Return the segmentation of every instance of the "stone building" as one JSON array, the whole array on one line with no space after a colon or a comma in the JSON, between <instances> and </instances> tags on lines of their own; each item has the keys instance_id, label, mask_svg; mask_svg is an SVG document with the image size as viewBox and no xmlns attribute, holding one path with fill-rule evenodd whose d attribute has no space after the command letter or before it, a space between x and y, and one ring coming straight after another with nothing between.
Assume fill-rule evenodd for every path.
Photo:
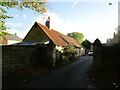
<instances>
[{"instance_id":1,"label":"stone building","mask_svg":"<svg viewBox=\"0 0 120 90\"><path fill-rule=\"evenodd\" d=\"M19 38L16 33L15 34L11 34L3 36L4 35L0 35L2 38L2 40L0 40L1 45L9 45L17 43L22 41L22 38Z\"/></svg>"},{"instance_id":2,"label":"stone building","mask_svg":"<svg viewBox=\"0 0 120 90\"><path fill-rule=\"evenodd\" d=\"M29 42L36 43L45 44L49 44L51 42L55 44L55 48L59 51L61 51L63 47L67 46L69 44L76 48L77 53L80 55L81 50L83 50L83 47L74 39L73 38L63 34L55 30L51 29L50 28L50 17L48 17L48 19L45 24L46 24L45 26L37 22L34 23L34 24L23 40L23 42Z\"/></svg>"}]
</instances>

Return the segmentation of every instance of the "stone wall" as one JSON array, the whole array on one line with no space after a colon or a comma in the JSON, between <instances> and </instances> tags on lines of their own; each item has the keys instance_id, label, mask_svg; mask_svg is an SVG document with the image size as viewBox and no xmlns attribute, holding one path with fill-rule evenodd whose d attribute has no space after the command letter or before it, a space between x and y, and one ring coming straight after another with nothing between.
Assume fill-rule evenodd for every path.
<instances>
[{"instance_id":1,"label":"stone wall","mask_svg":"<svg viewBox=\"0 0 120 90\"><path fill-rule=\"evenodd\" d=\"M50 66L50 65L52 66L55 61L55 57L53 57L55 52L54 48L53 50L54 47L50 47L50 45L26 45L28 46L21 45L23 46L2 46L2 74L5 75L14 73L19 71L22 70L26 69L31 68L42 65ZM50 57L52 58L49 58Z\"/></svg>"},{"instance_id":2,"label":"stone wall","mask_svg":"<svg viewBox=\"0 0 120 90\"><path fill-rule=\"evenodd\" d=\"M33 46L25 47L27 46L3 46L2 49L2 74L5 75L9 73L10 74L15 72L21 70L32 67L33 66L32 63L32 58L33 54L35 51L35 47Z\"/></svg>"},{"instance_id":3,"label":"stone wall","mask_svg":"<svg viewBox=\"0 0 120 90\"><path fill-rule=\"evenodd\" d=\"M120 45L115 45L111 46L102 46L102 53L101 51L102 55L101 53L102 57L102 60L103 68L110 69L114 69L112 68L119 69L120 67L120 57L119 59L120 53Z\"/></svg>"},{"instance_id":4,"label":"stone wall","mask_svg":"<svg viewBox=\"0 0 120 90\"><path fill-rule=\"evenodd\" d=\"M93 44L93 55L94 53L93 58L93 64L95 69L102 69L106 70L115 69L119 69L120 67L120 57L119 59L120 51L120 45L119 44L110 46L105 45L101 44L101 42L97 39Z\"/></svg>"}]
</instances>

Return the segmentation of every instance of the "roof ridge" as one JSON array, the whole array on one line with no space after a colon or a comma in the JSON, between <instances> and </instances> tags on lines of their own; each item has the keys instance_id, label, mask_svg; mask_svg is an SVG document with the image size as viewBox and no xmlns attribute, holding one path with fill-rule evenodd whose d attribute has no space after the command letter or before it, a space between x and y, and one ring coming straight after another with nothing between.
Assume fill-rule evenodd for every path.
<instances>
[{"instance_id":1,"label":"roof ridge","mask_svg":"<svg viewBox=\"0 0 120 90\"><path fill-rule=\"evenodd\" d=\"M53 42L56 43L56 42L53 38L50 33L52 33L50 29L46 26L41 24L41 23L36 22L42 29ZM43 28L44 26L46 29L46 30ZM49 32L46 31L47 29L48 31Z\"/></svg>"},{"instance_id":2,"label":"roof ridge","mask_svg":"<svg viewBox=\"0 0 120 90\"><path fill-rule=\"evenodd\" d=\"M66 43L71 44L75 46L80 47L80 44L77 42L78 41L73 38L69 36L65 35L61 33L56 30L52 29L51 30L46 26L40 23L36 22L34 23L37 23L40 27L52 41L57 45L61 45L65 46L68 44ZM59 40L60 38L60 42Z\"/></svg>"},{"instance_id":3,"label":"roof ridge","mask_svg":"<svg viewBox=\"0 0 120 90\"><path fill-rule=\"evenodd\" d=\"M50 30L48 27L40 23L36 22L36 23L41 25L45 27L49 30Z\"/></svg>"}]
</instances>

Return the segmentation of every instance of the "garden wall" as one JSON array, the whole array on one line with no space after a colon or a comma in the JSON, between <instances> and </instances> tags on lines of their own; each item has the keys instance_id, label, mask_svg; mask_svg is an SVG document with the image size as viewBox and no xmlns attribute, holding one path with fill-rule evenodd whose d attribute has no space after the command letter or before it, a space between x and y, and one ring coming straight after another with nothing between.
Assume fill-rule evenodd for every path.
<instances>
[{"instance_id":1,"label":"garden wall","mask_svg":"<svg viewBox=\"0 0 120 90\"><path fill-rule=\"evenodd\" d=\"M94 52L93 59L93 64L95 68L100 69L105 69L103 70L107 69L105 70L115 69L119 69L120 67L120 44L118 44L110 46L101 44L102 43L98 40L97 40L92 44L94 45L93 48L93 54Z\"/></svg>"},{"instance_id":2,"label":"garden wall","mask_svg":"<svg viewBox=\"0 0 120 90\"><path fill-rule=\"evenodd\" d=\"M5 75L14 73L19 71L22 70L26 69L31 68L42 65L51 66L49 65L53 63L55 59L53 57L54 54L53 54L54 49L52 49L50 49L53 48L53 47L50 48L50 45L49 46L45 45L23 45L19 46L20 45L16 46L2 46L2 75Z\"/></svg>"}]
</instances>

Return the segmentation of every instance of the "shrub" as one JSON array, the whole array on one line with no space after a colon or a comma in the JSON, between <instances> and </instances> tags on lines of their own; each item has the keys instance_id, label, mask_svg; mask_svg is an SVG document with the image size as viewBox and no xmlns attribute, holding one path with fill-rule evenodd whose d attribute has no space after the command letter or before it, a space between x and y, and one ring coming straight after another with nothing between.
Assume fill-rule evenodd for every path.
<instances>
[{"instance_id":1,"label":"shrub","mask_svg":"<svg viewBox=\"0 0 120 90\"><path fill-rule=\"evenodd\" d=\"M75 48L71 45L66 45L68 46L64 47L63 51L63 55L66 56L67 59L70 60L74 60L76 53Z\"/></svg>"}]
</instances>

